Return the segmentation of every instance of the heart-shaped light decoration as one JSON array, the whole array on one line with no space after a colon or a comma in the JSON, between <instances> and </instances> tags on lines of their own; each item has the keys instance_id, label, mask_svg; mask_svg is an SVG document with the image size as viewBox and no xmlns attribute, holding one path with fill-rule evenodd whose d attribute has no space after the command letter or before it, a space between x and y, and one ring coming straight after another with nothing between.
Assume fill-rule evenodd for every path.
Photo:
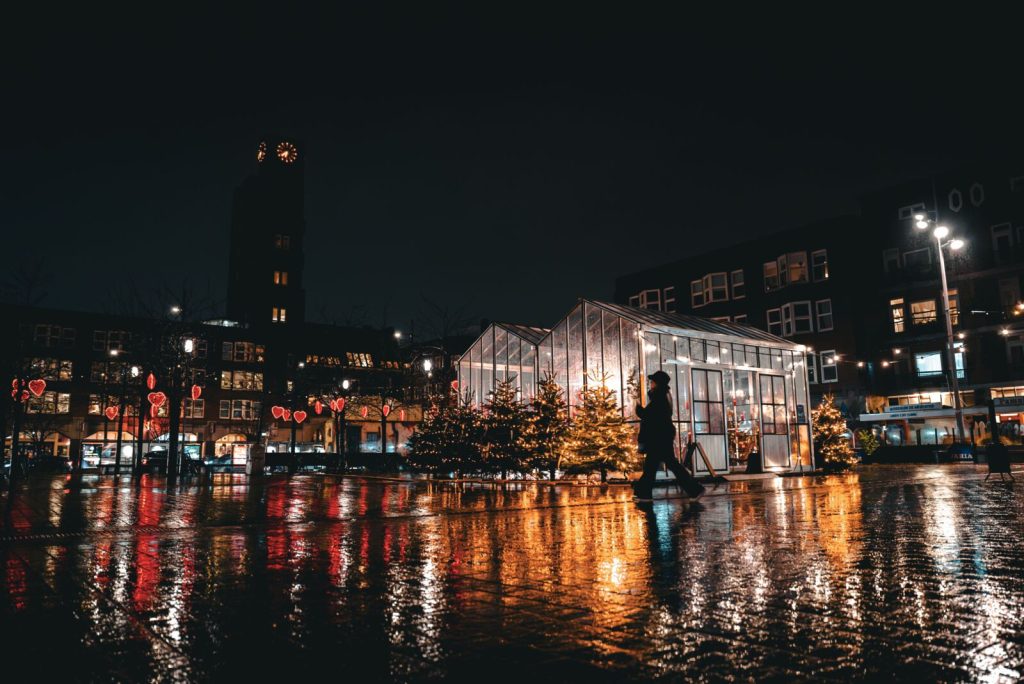
<instances>
[{"instance_id":1,"label":"heart-shaped light decoration","mask_svg":"<svg viewBox=\"0 0 1024 684\"><path fill-rule=\"evenodd\" d=\"M154 405L151 405L150 410L150 414L151 418L155 418L154 419L158 417L158 406Z\"/></svg>"},{"instance_id":2,"label":"heart-shaped light decoration","mask_svg":"<svg viewBox=\"0 0 1024 684\"><path fill-rule=\"evenodd\" d=\"M291 420L292 416L292 412L288 409L284 409L283 412L282 416L285 421L287 421Z\"/></svg>"},{"instance_id":3,"label":"heart-shaped light decoration","mask_svg":"<svg viewBox=\"0 0 1024 684\"><path fill-rule=\"evenodd\" d=\"M34 396L39 397L42 395L45 390L46 386L45 380L41 379L37 379L29 381L28 386L29 389Z\"/></svg>"},{"instance_id":4,"label":"heart-shaped light decoration","mask_svg":"<svg viewBox=\"0 0 1024 684\"><path fill-rule=\"evenodd\" d=\"M191 397L193 401L197 400L201 396L202 392L202 388L198 385L193 385L191 388Z\"/></svg>"},{"instance_id":5,"label":"heart-shaped light decoration","mask_svg":"<svg viewBox=\"0 0 1024 684\"><path fill-rule=\"evenodd\" d=\"M271 410L272 416L276 419L281 419L285 411L284 407L278 406L272 406Z\"/></svg>"},{"instance_id":6,"label":"heart-shaped light decoration","mask_svg":"<svg viewBox=\"0 0 1024 684\"><path fill-rule=\"evenodd\" d=\"M406 413L404 409L400 409L399 416L400 421L404 422L406 418Z\"/></svg>"},{"instance_id":7,"label":"heart-shaped light decoration","mask_svg":"<svg viewBox=\"0 0 1024 684\"><path fill-rule=\"evenodd\" d=\"M331 410L336 412L337 410L337 400L333 399L331 399L329 403L329 406Z\"/></svg>"},{"instance_id":8,"label":"heart-shaped light decoration","mask_svg":"<svg viewBox=\"0 0 1024 684\"><path fill-rule=\"evenodd\" d=\"M457 391L459 386L459 382L458 380L454 380L450 383L452 391Z\"/></svg>"},{"instance_id":9,"label":"heart-shaped light decoration","mask_svg":"<svg viewBox=\"0 0 1024 684\"><path fill-rule=\"evenodd\" d=\"M391 409L390 405L386 404L385 403L382 407L382 413L385 418L390 414Z\"/></svg>"},{"instance_id":10,"label":"heart-shaped light decoration","mask_svg":"<svg viewBox=\"0 0 1024 684\"><path fill-rule=\"evenodd\" d=\"M366 418L368 414L368 407L366 406L362 406L360 412L361 417Z\"/></svg>"},{"instance_id":11,"label":"heart-shaped light decoration","mask_svg":"<svg viewBox=\"0 0 1024 684\"><path fill-rule=\"evenodd\" d=\"M103 411L108 420L114 420L117 416L119 412L119 407L115 406L109 406Z\"/></svg>"},{"instance_id":12,"label":"heart-shaped light decoration","mask_svg":"<svg viewBox=\"0 0 1024 684\"><path fill-rule=\"evenodd\" d=\"M301 424L307 417L307 412L300 410L293 412L292 416L296 423Z\"/></svg>"},{"instance_id":13,"label":"heart-shaped light decoration","mask_svg":"<svg viewBox=\"0 0 1024 684\"><path fill-rule=\"evenodd\" d=\"M148 402L149 401L153 407L158 407L162 406L165 402L168 397L162 392L152 392L147 395Z\"/></svg>"},{"instance_id":14,"label":"heart-shaped light decoration","mask_svg":"<svg viewBox=\"0 0 1024 684\"><path fill-rule=\"evenodd\" d=\"M146 381L146 385L148 389L153 390L156 385L156 376L152 373L148 373Z\"/></svg>"},{"instance_id":15,"label":"heart-shaped light decoration","mask_svg":"<svg viewBox=\"0 0 1024 684\"><path fill-rule=\"evenodd\" d=\"M339 397L336 401L337 411L340 412L344 411L345 405L346 405L346 401L344 397Z\"/></svg>"},{"instance_id":16,"label":"heart-shaped light decoration","mask_svg":"<svg viewBox=\"0 0 1024 684\"><path fill-rule=\"evenodd\" d=\"M323 406L320 400L316 400L314 403L314 410L317 415L321 415L323 410Z\"/></svg>"}]
</instances>

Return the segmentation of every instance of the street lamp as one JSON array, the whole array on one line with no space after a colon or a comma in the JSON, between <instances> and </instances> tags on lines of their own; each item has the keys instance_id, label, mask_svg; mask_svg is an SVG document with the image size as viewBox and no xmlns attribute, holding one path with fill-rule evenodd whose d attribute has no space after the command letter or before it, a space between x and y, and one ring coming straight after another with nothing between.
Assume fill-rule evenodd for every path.
<instances>
[{"instance_id":1,"label":"street lamp","mask_svg":"<svg viewBox=\"0 0 1024 684\"><path fill-rule=\"evenodd\" d=\"M343 389L346 390L350 389L351 383L348 379L344 379L341 384Z\"/></svg>"},{"instance_id":2,"label":"street lamp","mask_svg":"<svg viewBox=\"0 0 1024 684\"><path fill-rule=\"evenodd\" d=\"M955 359L954 340L949 303L949 295L944 256L944 247L948 246L954 251L961 249L964 245L963 240L956 238L943 242L951 233L945 225L936 225L932 231L932 235L935 239L939 258L943 308L947 337L947 362L950 374L957 431L961 440L965 439L965 429ZM915 219L917 230L926 230L934 223L923 214L916 214Z\"/></svg>"},{"instance_id":3,"label":"street lamp","mask_svg":"<svg viewBox=\"0 0 1024 684\"><path fill-rule=\"evenodd\" d=\"M425 373L430 373L432 369L432 360L428 358L423 360L423 369Z\"/></svg>"}]
</instances>

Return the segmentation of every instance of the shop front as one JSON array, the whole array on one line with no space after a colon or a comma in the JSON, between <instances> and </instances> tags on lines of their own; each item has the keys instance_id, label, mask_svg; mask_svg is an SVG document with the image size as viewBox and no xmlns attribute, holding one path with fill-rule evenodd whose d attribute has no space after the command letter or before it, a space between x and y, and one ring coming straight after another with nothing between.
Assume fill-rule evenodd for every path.
<instances>
[{"instance_id":1,"label":"shop front","mask_svg":"<svg viewBox=\"0 0 1024 684\"><path fill-rule=\"evenodd\" d=\"M909 406L887 406L884 412L860 414L860 422L867 424L882 444L890 446L944 446L953 444L956 427L955 410L940 403L925 403ZM982 406L963 407L964 422L968 437L972 441L979 442L987 431L985 427L988 417L987 407Z\"/></svg>"}]
</instances>

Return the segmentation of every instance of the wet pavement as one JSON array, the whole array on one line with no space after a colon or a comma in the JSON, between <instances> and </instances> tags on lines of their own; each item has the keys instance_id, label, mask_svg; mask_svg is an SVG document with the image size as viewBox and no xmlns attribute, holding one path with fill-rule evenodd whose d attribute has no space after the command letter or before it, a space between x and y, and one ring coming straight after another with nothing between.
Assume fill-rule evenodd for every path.
<instances>
[{"instance_id":1,"label":"wet pavement","mask_svg":"<svg viewBox=\"0 0 1024 684\"><path fill-rule=\"evenodd\" d=\"M868 466L851 475L739 481L713 489L698 505L671 498L638 508L625 487L459 484L341 476L270 477L254 484L241 475L221 475L171 488L161 478L65 477L30 481L9 500L0 542L0 660L6 673L47 680L254 680L367 677L369 681L438 679L623 681L648 679L1018 681L1024 671L1024 473L1016 472L1017 486L985 479L979 466Z\"/></svg>"}]
</instances>

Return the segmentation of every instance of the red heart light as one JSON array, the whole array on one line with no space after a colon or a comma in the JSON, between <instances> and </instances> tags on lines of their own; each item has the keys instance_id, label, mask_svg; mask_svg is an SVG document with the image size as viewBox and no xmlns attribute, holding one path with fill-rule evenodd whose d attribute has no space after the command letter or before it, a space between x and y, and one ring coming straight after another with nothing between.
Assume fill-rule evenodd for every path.
<instances>
[{"instance_id":1,"label":"red heart light","mask_svg":"<svg viewBox=\"0 0 1024 684\"><path fill-rule=\"evenodd\" d=\"M272 416L276 419L281 419L285 411L284 407L278 406L272 406L271 410Z\"/></svg>"},{"instance_id":2,"label":"red heart light","mask_svg":"<svg viewBox=\"0 0 1024 684\"><path fill-rule=\"evenodd\" d=\"M368 407L366 406L362 406L360 412L361 417L366 418L368 414Z\"/></svg>"},{"instance_id":3,"label":"red heart light","mask_svg":"<svg viewBox=\"0 0 1024 684\"><path fill-rule=\"evenodd\" d=\"M297 410L292 415L296 423L301 424L307 417L307 413L301 410Z\"/></svg>"},{"instance_id":4,"label":"red heart light","mask_svg":"<svg viewBox=\"0 0 1024 684\"><path fill-rule=\"evenodd\" d=\"M146 385L148 389L153 390L156 385L156 378L153 373L149 373L146 380Z\"/></svg>"},{"instance_id":5,"label":"red heart light","mask_svg":"<svg viewBox=\"0 0 1024 684\"><path fill-rule=\"evenodd\" d=\"M108 420L114 420L117 416L119 412L119 407L115 406L108 406L104 412Z\"/></svg>"},{"instance_id":6,"label":"red heart light","mask_svg":"<svg viewBox=\"0 0 1024 684\"><path fill-rule=\"evenodd\" d=\"M390 414L391 409L390 405L386 404L385 403L382 407L382 413L385 418Z\"/></svg>"},{"instance_id":7,"label":"red heart light","mask_svg":"<svg viewBox=\"0 0 1024 684\"><path fill-rule=\"evenodd\" d=\"M193 385L191 388L191 397L193 401L197 400L201 396L202 392L202 388L198 385Z\"/></svg>"},{"instance_id":8,"label":"red heart light","mask_svg":"<svg viewBox=\"0 0 1024 684\"><path fill-rule=\"evenodd\" d=\"M42 379L35 379L37 380L32 380L28 383L28 387L34 396L39 397L42 395L46 387L46 382Z\"/></svg>"},{"instance_id":9,"label":"red heart light","mask_svg":"<svg viewBox=\"0 0 1024 684\"><path fill-rule=\"evenodd\" d=\"M332 411L337 411L337 400L333 399L331 399L329 403L329 406Z\"/></svg>"},{"instance_id":10,"label":"red heart light","mask_svg":"<svg viewBox=\"0 0 1024 684\"><path fill-rule=\"evenodd\" d=\"M317 415L321 415L323 410L323 406L320 400L316 400L314 403L314 410Z\"/></svg>"},{"instance_id":11,"label":"red heart light","mask_svg":"<svg viewBox=\"0 0 1024 684\"><path fill-rule=\"evenodd\" d=\"M339 412L343 412L346 404L346 401L344 397L341 397L336 400L337 409L335 409Z\"/></svg>"},{"instance_id":12,"label":"red heart light","mask_svg":"<svg viewBox=\"0 0 1024 684\"><path fill-rule=\"evenodd\" d=\"M151 418L155 418L154 419L158 417L158 406L156 405L151 405L150 410L150 414Z\"/></svg>"},{"instance_id":13,"label":"red heart light","mask_svg":"<svg viewBox=\"0 0 1024 684\"><path fill-rule=\"evenodd\" d=\"M459 381L457 380L453 380L450 384L453 391L457 391L459 386Z\"/></svg>"},{"instance_id":14,"label":"red heart light","mask_svg":"<svg viewBox=\"0 0 1024 684\"><path fill-rule=\"evenodd\" d=\"M148 402L149 401L153 407L159 407L163 405L167 399L166 395L162 392L152 392L147 395Z\"/></svg>"},{"instance_id":15,"label":"red heart light","mask_svg":"<svg viewBox=\"0 0 1024 684\"><path fill-rule=\"evenodd\" d=\"M287 421L291 420L292 416L292 412L288 409L284 409L282 415L284 420Z\"/></svg>"}]
</instances>

